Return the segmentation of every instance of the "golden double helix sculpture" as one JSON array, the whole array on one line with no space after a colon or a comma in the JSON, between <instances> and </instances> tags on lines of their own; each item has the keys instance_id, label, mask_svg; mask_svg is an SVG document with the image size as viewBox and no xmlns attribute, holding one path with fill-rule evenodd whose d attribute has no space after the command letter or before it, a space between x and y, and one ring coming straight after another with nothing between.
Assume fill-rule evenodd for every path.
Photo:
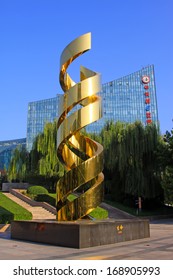
<instances>
[{"instance_id":1,"label":"golden double helix sculpture","mask_svg":"<svg viewBox=\"0 0 173 280\"><path fill-rule=\"evenodd\" d=\"M93 122L98 120L102 115L101 97L96 94L101 90L100 74L92 71L84 67L80 67L80 83L75 83L67 72L67 68L72 62L72 61L91 48L91 33L87 33L79 37L73 41L66 47L62 53L60 61L60 73L59 77L61 86L64 92L60 101L60 105L59 118L57 124L57 153L58 157L65 167L67 171L59 180L57 183L57 220L62 221L77 220L85 217L100 204L103 199L103 158L103 146L87 137L80 132L81 129ZM78 196L73 201L69 201L68 196L78 190L80 191ZM76 105L77 107L75 112Z\"/></svg>"}]
</instances>

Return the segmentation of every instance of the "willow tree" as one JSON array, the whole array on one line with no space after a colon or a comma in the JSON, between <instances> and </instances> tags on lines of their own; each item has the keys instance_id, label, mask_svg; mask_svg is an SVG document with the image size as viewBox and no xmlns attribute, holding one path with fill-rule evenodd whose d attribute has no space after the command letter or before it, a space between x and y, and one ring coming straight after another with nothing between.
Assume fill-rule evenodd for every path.
<instances>
[{"instance_id":1,"label":"willow tree","mask_svg":"<svg viewBox=\"0 0 173 280\"><path fill-rule=\"evenodd\" d=\"M57 174L58 171L59 176L62 171L63 173L63 169L57 157L56 146L56 140L57 128L56 121L52 122L54 123L48 123L45 125L43 133L37 136L36 143L35 143L37 148L36 149L39 154L40 154L40 158L38 164L39 174L41 175L52 176Z\"/></svg>"},{"instance_id":2,"label":"willow tree","mask_svg":"<svg viewBox=\"0 0 173 280\"><path fill-rule=\"evenodd\" d=\"M21 181L25 180L27 175L29 164L29 154L26 150L24 146L20 145L14 150L8 169L8 179L11 180L17 180Z\"/></svg>"},{"instance_id":3,"label":"willow tree","mask_svg":"<svg viewBox=\"0 0 173 280\"><path fill-rule=\"evenodd\" d=\"M44 128L43 133L41 133L36 137L31 150L29 154L24 147L20 147L15 150L10 163L8 171L8 175L9 180L16 179L22 180L26 178L27 181L31 183L47 185L52 187L59 177L63 175L64 171L63 167L59 161L56 154L56 134L57 130L56 125L56 121L52 123L47 123Z\"/></svg>"},{"instance_id":4,"label":"willow tree","mask_svg":"<svg viewBox=\"0 0 173 280\"><path fill-rule=\"evenodd\" d=\"M51 186L57 181L59 177L63 175L64 171L64 169L57 157L56 150L56 134L57 132L56 121L52 122L54 123L47 123L44 128L43 133L40 133L35 139L32 149L30 153L30 161L31 165L30 167L31 171L31 175L33 175L34 180L38 180L36 179L42 177L44 182L40 182L42 183Z\"/></svg>"},{"instance_id":5,"label":"willow tree","mask_svg":"<svg viewBox=\"0 0 173 280\"><path fill-rule=\"evenodd\" d=\"M139 122L136 122L132 124L127 124L118 122L115 124L111 123L105 127L101 134L105 153L105 169L109 175L111 174L112 183L111 190L114 196L114 199L123 200L125 196L137 197L141 196L145 199L149 199L158 197L162 195L162 191L159 180L160 178L160 173L158 169L156 152L159 139L158 130L153 124L145 127Z\"/></svg>"},{"instance_id":6,"label":"willow tree","mask_svg":"<svg viewBox=\"0 0 173 280\"><path fill-rule=\"evenodd\" d=\"M170 131L166 131L166 133L164 137L164 149L165 150L161 149L160 157L165 166L165 170L163 172L162 177L162 186L164 190L165 198L165 202L169 204L173 205L173 129L169 132Z\"/></svg>"}]
</instances>

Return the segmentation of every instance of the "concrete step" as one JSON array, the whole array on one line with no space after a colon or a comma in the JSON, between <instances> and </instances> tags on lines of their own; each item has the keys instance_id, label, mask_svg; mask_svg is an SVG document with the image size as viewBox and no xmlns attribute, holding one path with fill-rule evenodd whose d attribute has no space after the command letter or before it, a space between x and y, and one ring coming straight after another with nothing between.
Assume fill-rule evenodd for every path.
<instances>
[{"instance_id":1,"label":"concrete step","mask_svg":"<svg viewBox=\"0 0 173 280\"><path fill-rule=\"evenodd\" d=\"M32 213L32 218L35 219L55 219L56 217L57 216L51 213L47 210L42 207L38 206L34 206L34 207L23 201L19 198L17 198L17 197L10 193L4 193L4 195L21 206L26 209L30 212Z\"/></svg>"}]
</instances>

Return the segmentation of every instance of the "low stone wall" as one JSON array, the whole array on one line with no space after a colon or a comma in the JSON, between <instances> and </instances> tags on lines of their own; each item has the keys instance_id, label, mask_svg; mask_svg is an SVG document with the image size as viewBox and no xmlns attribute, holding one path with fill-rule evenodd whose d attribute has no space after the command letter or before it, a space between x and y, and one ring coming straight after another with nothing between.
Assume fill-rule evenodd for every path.
<instances>
[{"instance_id":1,"label":"low stone wall","mask_svg":"<svg viewBox=\"0 0 173 280\"><path fill-rule=\"evenodd\" d=\"M8 192L12 189L26 189L30 186L29 183L3 183L2 186L2 191L4 192Z\"/></svg>"}]
</instances>

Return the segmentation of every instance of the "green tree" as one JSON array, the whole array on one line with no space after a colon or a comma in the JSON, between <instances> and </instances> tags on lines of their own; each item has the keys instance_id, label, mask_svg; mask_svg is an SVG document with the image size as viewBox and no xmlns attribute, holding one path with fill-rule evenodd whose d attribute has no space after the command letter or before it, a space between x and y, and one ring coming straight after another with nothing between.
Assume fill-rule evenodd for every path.
<instances>
[{"instance_id":1,"label":"green tree","mask_svg":"<svg viewBox=\"0 0 173 280\"><path fill-rule=\"evenodd\" d=\"M160 182L161 174L160 169L157 163L157 145L158 147L160 137L157 129L153 124L145 127L139 122L136 122L132 124L117 122L116 124L112 123L107 123L101 134L102 143L104 147L105 159L105 166L104 171L106 179L111 180L111 192L114 200L123 201L127 198L132 198L134 202L136 197L142 197L145 201L157 198L158 200L162 198L162 190Z\"/></svg>"},{"instance_id":2,"label":"green tree","mask_svg":"<svg viewBox=\"0 0 173 280\"><path fill-rule=\"evenodd\" d=\"M164 190L165 203L171 205L173 205L173 167L169 166L167 166L165 170L165 171L162 182L162 186Z\"/></svg>"},{"instance_id":3,"label":"green tree","mask_svg":"<svg viewBox=\"0 0 173 280\"><path fill-rule=\"evenodd\" d=\"M38 135L36 142L37 151L39 154L38 168L39 172L40 175L44 175L50 177L54 176L55 175L62 176L64 170L57 157L56 145L57 125L55 120L53 123L47 123L44 128L44 130L42 134Z\"/></svg>"},{"instance_id":4,"label":"green tree","mask_svg":"<svg viewBox=\"0 0 173 280\"><path fill-rule=\"evenodd\" d=\"M15 150L10 163L8 171L8 176L9 180L13 180L17 179L22 180L26 178L28 182L32 183L45 185L48 187L53 188L58 178L62 176L64 172L64 168L59 161L56 154L56 136L57 130L56 125L56 121L52 123L47 123L44 128L44 131L36 137L31 151L27 153L26 149L20 147Z\"/></svg>"},{"instance_id":5,"label":"green tree","mask_svg":"<svg viewBox=\"0 0 173 280\"><path fill-rule=\"evenodd\" d=\"M28 173L29 159L29 154L26 150L22 145L20 145L14 150L11 161L9 165L8 172L8 179L11 180L17 180L22 181L26 179L27 171Z\"/></svg>"},{"instance_id":6,"label":"green tree","mask_svg":"<svg viewBox=\"0 0 173 280\"><path fill-rule=\"evenodd\" d=\"M167 203L173 205L173 130L169 131L171 132L166 131L166 134L165 134L163 139L165 144L164 147L164 151L163 149L161 154L160 152L160 158L164 165L165 169L162 173L162 186L164 190L165 199L165 203Z\"/></svg>"}]
</instances>

